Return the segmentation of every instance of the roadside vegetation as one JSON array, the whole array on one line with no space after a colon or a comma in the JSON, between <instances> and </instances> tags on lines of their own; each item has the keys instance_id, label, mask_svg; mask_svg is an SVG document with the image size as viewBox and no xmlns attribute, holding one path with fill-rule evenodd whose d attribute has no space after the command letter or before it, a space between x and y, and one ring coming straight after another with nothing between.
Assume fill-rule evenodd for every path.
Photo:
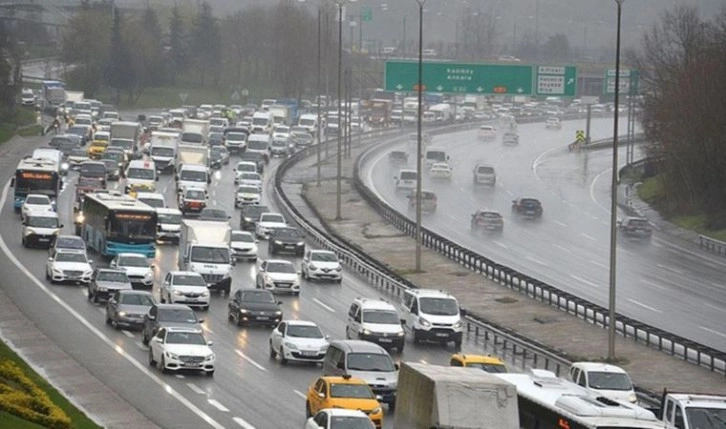
<instances>
[{"instance_id":1,"label":"roadside vegetation","mask_svg":"<svg viewBox=\"0 0 726 429\"><path fill-rule=\"evenodd\" d=\"M7 116L0 114L1 119L0 126L0 143L3 143L11 138L16 134L25 136L40 135L40 126L33 125L36 121L36 112L32 109L15 105L12 109L4 110L7 112Z\"/></svg>"}]
</instances>

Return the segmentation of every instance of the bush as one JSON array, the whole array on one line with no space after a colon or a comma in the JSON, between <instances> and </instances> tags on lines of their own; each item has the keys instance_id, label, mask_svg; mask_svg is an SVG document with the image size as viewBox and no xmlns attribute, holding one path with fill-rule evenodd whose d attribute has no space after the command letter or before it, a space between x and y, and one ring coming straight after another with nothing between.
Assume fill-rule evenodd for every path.
<instances>
[{"instance_id":1,"label":"bush","mask_svg":"<svg viewBox=\"0 0 726 429\"><path fill-rule=\"evenodd\" d=\"M16 416L52 429L62 429L71 428L71 420L65 413L51 401L47 394L30 379L23 372L17 365L7 360L0 363L0 409Z\"/></svg>"}]
</instances>

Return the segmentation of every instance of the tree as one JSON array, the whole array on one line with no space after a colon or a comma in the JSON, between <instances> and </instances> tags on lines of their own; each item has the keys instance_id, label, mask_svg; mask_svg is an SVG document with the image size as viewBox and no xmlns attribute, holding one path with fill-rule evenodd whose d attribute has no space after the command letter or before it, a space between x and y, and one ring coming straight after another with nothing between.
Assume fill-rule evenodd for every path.
<instances>
[{"instance_id":1,"label":"tree","mask_svg":"<svg viewBox=\"0 0 726 429\"><path fill-rule=\"evenodd\" d=\"M176 84L176 79L180 70L185 70L188 66L188 54L186 32L185 25L181 13L177 4L175 2L170 20L169 27L169 47L168 56L170 65L169 70L170 77L172 84Z\"/></svg>"},{"instance_id":2,"label":"tree","mask_svg":"<svg viewBox=\"0 0 726 429\"><path fill-rule=\"evenodd\" d=\"M221 70L221 36L219 24L212 14L212 9L208 2L205 1L199 4L197 15L195 19L192 31L192 60L196 70L199 75L200 83L204 86L207 76L211 73L216 85L219 79Z\"/></svg>"},{"instance_id":3,"label":"tree","mask_svg":"<svg viewBox=\"0 0 726 429\"><path fill-rule=\"evenodd\" d=\"M485 12L478 8L474 10L470 7L466 7L463 11L459 21L461 30L460 31L461 36L462 54L472 60L480 60L495 54L494 49L496 45L497 34L496 21L495 17L489 12Z\"/></svg>"},{"instance_id":4,"label":"tree","mask_svg":"<svg viewBox=\"0 0 726 429\"><path fill-rule=\"evenodd\" d=\"M566 35L562 33L558 33L553 36L549 36L549 37L543 48L543 53L550 61L557 62L567 61L570 59L571 51L569 41Z\"/></svg>"},{"instance_id":5,"label":"tree","mask_svg":"<svg viewBox=\"0 0 726 429\"><path fill-rule=\"evenodd\" d=\"M111 32L110 54L105 73L106 81L108 85L116 90L115 102L119 104L121 91L129 91L130 96L136 83L138 71L132 66L132 59L123 36L123 21L122 14L117 10L115 10Z\"/></svg>"},{"instance_id":6,"label":"tree","mask_svg":"<svg viewBox=\"0 0 726 429\"><path fill-rule=\"evenodd\" d=\"M73 69L69 74L66 79L69 86L84 91L86 96L93 97L103 84L103 76L109 56L110 34L108 30L112 25L109 9L98 6L94 7L84 5L70 20L62 36L61 60L65 63L74 65Z\"/></svg>"},{"instance_id":7,"label":"tree","mask_svg":"<svg viewBox=\"0 0 726 429\"><path fill-rule=\"evenodd\" d=\"M16 100L21 88L20 57L16 39L6 28L4 23L0 22L0 117L6 118L10 117L16 106Z\"/></svg>"}]
</instances>

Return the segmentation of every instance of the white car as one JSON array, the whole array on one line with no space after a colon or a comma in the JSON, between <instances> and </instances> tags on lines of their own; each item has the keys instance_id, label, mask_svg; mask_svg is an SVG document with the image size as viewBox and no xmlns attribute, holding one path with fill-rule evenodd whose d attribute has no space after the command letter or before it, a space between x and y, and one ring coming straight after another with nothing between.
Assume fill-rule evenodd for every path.
<instances>
[{"instance_id":1,"label":"white car","mask_svg":"<svg viewBox=\"0 0 726 429\"><path fill-rule=\"evenodd\" d=\"M492 125L482 125L477 132L477 136L480 140L489 141L496 139L497 135L496 128Z\"/></svg>"},{"instance_id":2,"label":"white car","mask_svg":"<svg viewBox=\"0 0 726 429\"><path fill-rule=\"evenodd\" d=\"M195 370L202 371L211 377L214 373L216 356L210 347L213 343L207 342L201 330L197 329L174 327L163 327L154 335L149 343L149 365L157 367L161 372L184 370Z\"/></svg>"},{"instance_id":3,"label":"white car","mask_svg":"<svg viewBox=\"0 0 726 429\"><path fill-rule=\"evenodd\" d=\"M27 216L30 211L38 211L51 212L55 211L55 204L47 195L37 194L30 194L26 196L26 197L21 207L21 220L25 220Z\"/></svg>"},{"instance_id":4,"label":"white car","mask_svg":"<svg viewBox=\"0 0 726 429\"><path fill-rule=\"evenodd\" d=\"M256 281L256 287L271 291L272 292L291 293L298 296L300 292L300 282L297 270L292 262L285 260L270 259L258 261Z\"/></svg>"},{"instance_id":5,"label":"white car","mask_svg":"<svg viewBox=\"0 0 726 429\"><path fill-rule=\"evenodd\" d=\"M262 213L259 219L256 224L255 233L257 238L261 238L268 239L271 231L276 228L286 227L287 225L286 221L282 214L269 212L270 213Z\"/></svg>"},{"instance_id":6,"label":"white car","mask_svg":"<svg viewBox=\"0 0 726 429\"><path fill-rule=\"evenodd\" d=\"M237 165L234 170L235 174L234 183L237 184L239 183L240 179L244 173L258 173L257 166L255 162L246 161L242 161L237 163Z\"/></svg>"},{"instance_id":7,"label":"white car","mask_svg":"<svg viewBox=\"0 0 726 429\"><path fill-rule=\"evenodd\" d=\"M93 274L93 269L86 255L85 251L75 250L58 249L54 256L49 257L46 266L46 277L51 283L62 282L77 282L87 284L91 281Z\"/></svg>"},{"instance_id":8,"label":"white car","mask_svg":"<svg viewBox=\"0 0 726 429\"><path fill-rule=\"evenodd\" d=\"M237 189L235 199L235 207L239 208L244 205L255 204L260 204L261 200L261 193L259 188L253 185L240 185Z\"/></svg>"},{"instance_id":9,"label":"white car","mask_svg":"<svg viewBox=\"0 0 726 429\"><path fill-rule=\"evenodd\" d=\"M287 141L290 137L290 127L283 125L279 125L274 127L272 134L272 139L275 140L279 140L287 142Z\"/></svg>"},{"instance_id":10,"label":"white car","mask_svg":"<svg viewBox=\"0 0 726 429\"><path fill-rule=\"evenodd\" d=\"M163 194L155 192L137 192L136 199L154 208L166 208L165 198Z\"/></svg>"},{"instance_id":11,"label":"white car","mask_svg":"<svg viewBox=\"0 0 726 429\"><path fill-rule=\"evenodd\" d=\"M246 185L255 186L261 190L262 190L262 176L258 173L254 172L245 172L240 175L237 181L237 184L242 185Z\"/></svg>"},{"instance_id":12,"label":"white car","mask_svg":"<svg viewBox=\"0 0 726 429\"><path fill-rule=\"evenodd\" d=\"M22 222L22 237L21 242L24 247L36 246L50 248L56 236L60 233L63 226L60 222L58 213L50 211L30 211Z\"/></svg>"},{"instance_id":13,"label":"white car","mask_svg":"<svg viewBox=\"0 0 726 429\"><path fill-rule=\"evenodd\" d=\"M125 270L133 285L139 285L148 288L152 288L154 277L153 266L146 257L145 255L134 253L120 253L114 257L114 259L109 263L110 268L116 268Z\"/></svg>"},{"instance_id":14,"label":"white car","mask_svg":"<svg viewBox=\"0 0 726 429\"><path fill-rule=\"evenodd\" d=\"M551 117L546 119L545 126L546 129L556 129L558 130L562 128L562 125L560 119L556 117Z\"/></svg>"},{"instance_id":15,"label":"white car","mask_svg":"<svg viewBox=\"0 0 726 429\"><path fill-rule=\"evenodd\" d=\"M452 176L452 168L448 164L444 163L434 163L429 171L430 177L433 179L446 180L450 180Z\"/></svg>"},{"instance_id":16,"label":"white car","mask_svg":"<svg viewBox=\"0 0 726 429\"><path fill-rule=\"evenodd\" d=\"M342 283L342 267L338 258L334 252L325 250L307 250L301 264L301 274L304 279L309 279L330 280L338 283Z\"/></svg>"},{"instance_id":17,"label":"white car","mask_svg":"<svg viewBox=\"0 0 726 429\"><path fill-rule=\"evenodd\" d=\"M352 428L361 429L374 429L375 425L367 415L362 411L337 408L321 409L316 415L307 419L305 429L348 429Z\"/></svg>"},{"instance_id":18,"label":"white car","mask_svg":"<svg viewBox=\"0 0 726 429\"><path fill-rule=\"evenodd\" d=\"M253 261L257 261L258 249L258 242L251 232L243 231L238 231L236 230L231 233L230 247L231 247L233 256L238 260L243 259L248 259Z\"/></svg>"},{"instance_id":19,"label":"white car","mask_svg":"<svg viewBox=\"0 0 726 429\"><path fill-rule=\"evenodd\" d=\"M162 284L160 292L161 303L182 304L193 306L200 307L204 310L208 310L210 303L210 294L206 282L202 276L198 273L186 271L172 271L167 273Z\"/></svg>"},{"instance_id":20,"label":"white car","mask_svg":"<svg viewBox=\"0 0 726 429\"><path fill-rule=\"evenodd\" d=\"M329 344L326 336L314 322L297 320L283 320L271 333L269 342L270 348L270 356L273 357L279 356L282 364L286 364L289 361L295 361L319 363L323 361Z\"/></svg>"},{"instance_id":21,"label":"white car","mask_svg":"<svg viewBox=\"0 0 726 429\"><path fill-rule=\"evenodd\" d=\"M22 105L29 106L35 105L37 101L37 97L34 93L32 89L27 89L27 88L22 90L22 92L21 101Z\"/></svg>"}]
</instances>

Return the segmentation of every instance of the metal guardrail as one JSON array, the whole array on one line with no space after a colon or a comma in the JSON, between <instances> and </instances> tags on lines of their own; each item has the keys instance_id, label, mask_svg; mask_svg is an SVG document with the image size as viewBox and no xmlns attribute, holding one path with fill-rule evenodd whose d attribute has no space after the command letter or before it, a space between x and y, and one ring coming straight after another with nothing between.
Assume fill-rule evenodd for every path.
<instances>
[{"instance_id":1,"label":"metal guardrail","mask_svg":"<svg viewBox=\"0 0 726 429\"><path fill-rule=\"evenodd\" d=\"M608 326L608 309L564 291L535 278L498 263L425 228L422 228L422 244L453 260L471 270L523 294L546 303L558 309L574 315L603 328ZM617 332L623 336L645 344L648 346L721 374L726 374L726 353L680 336L675 335L618 313L615 323ZM360 166L373 154L385 148L379 145L369 149L358 157L355 165L354 184L361 195L378 213L392 225L411 237L415 236L415 223L380 199L359 177Z\"/></svg>"},{"instance_id":2,"label":"metal guardrail","mask_svg":"<svg viewBox=\"0 0 726 429\"><path fill-rule=\"evenodd\" d=\"M709 252L716 254L720 256L726 256L726 242L714 239L703 235L699 235L698 240L700 247Z\"/></svg>"},{"instance_id":3,"label":"metal guardrail","mask_svg":"<svg viewBox=\"0 0 726 429\"><path fill-rule=\"evenodd\" d=\"M417 286L394 272L386 265L366 254L344 238L330 232L330 227L325 232L308 221L290 201L282 186L285 174L303 159L316 154L317 146L313 145L299 152L282 162L276 172L274 181L275 199L287 218L293 220L306 232L308 237L316 246L335 252L343 263L371 285L399 299L403 291ZM509 354L509 359L524 368L528 365L534 368L548 369L562 376L572 363L558 351L526 338L515 332L468 314L465 318L467 335L476 343L480 342L493 346L504 359ZM406 136L406 131L399 129L390 129L381 131L372 131L361 136L360 145L367 145L386 137L393 138ZM636 388L639 398L646 403L659 404L658 395L645 389ZM435 129L436 133L451 132L458 128L467 128L473 125L445 127L446 131ZM335 152L331 151L330 157L335 156ZM321 217L320 222L326 222Z\"/></svg>"}]
</instances>

